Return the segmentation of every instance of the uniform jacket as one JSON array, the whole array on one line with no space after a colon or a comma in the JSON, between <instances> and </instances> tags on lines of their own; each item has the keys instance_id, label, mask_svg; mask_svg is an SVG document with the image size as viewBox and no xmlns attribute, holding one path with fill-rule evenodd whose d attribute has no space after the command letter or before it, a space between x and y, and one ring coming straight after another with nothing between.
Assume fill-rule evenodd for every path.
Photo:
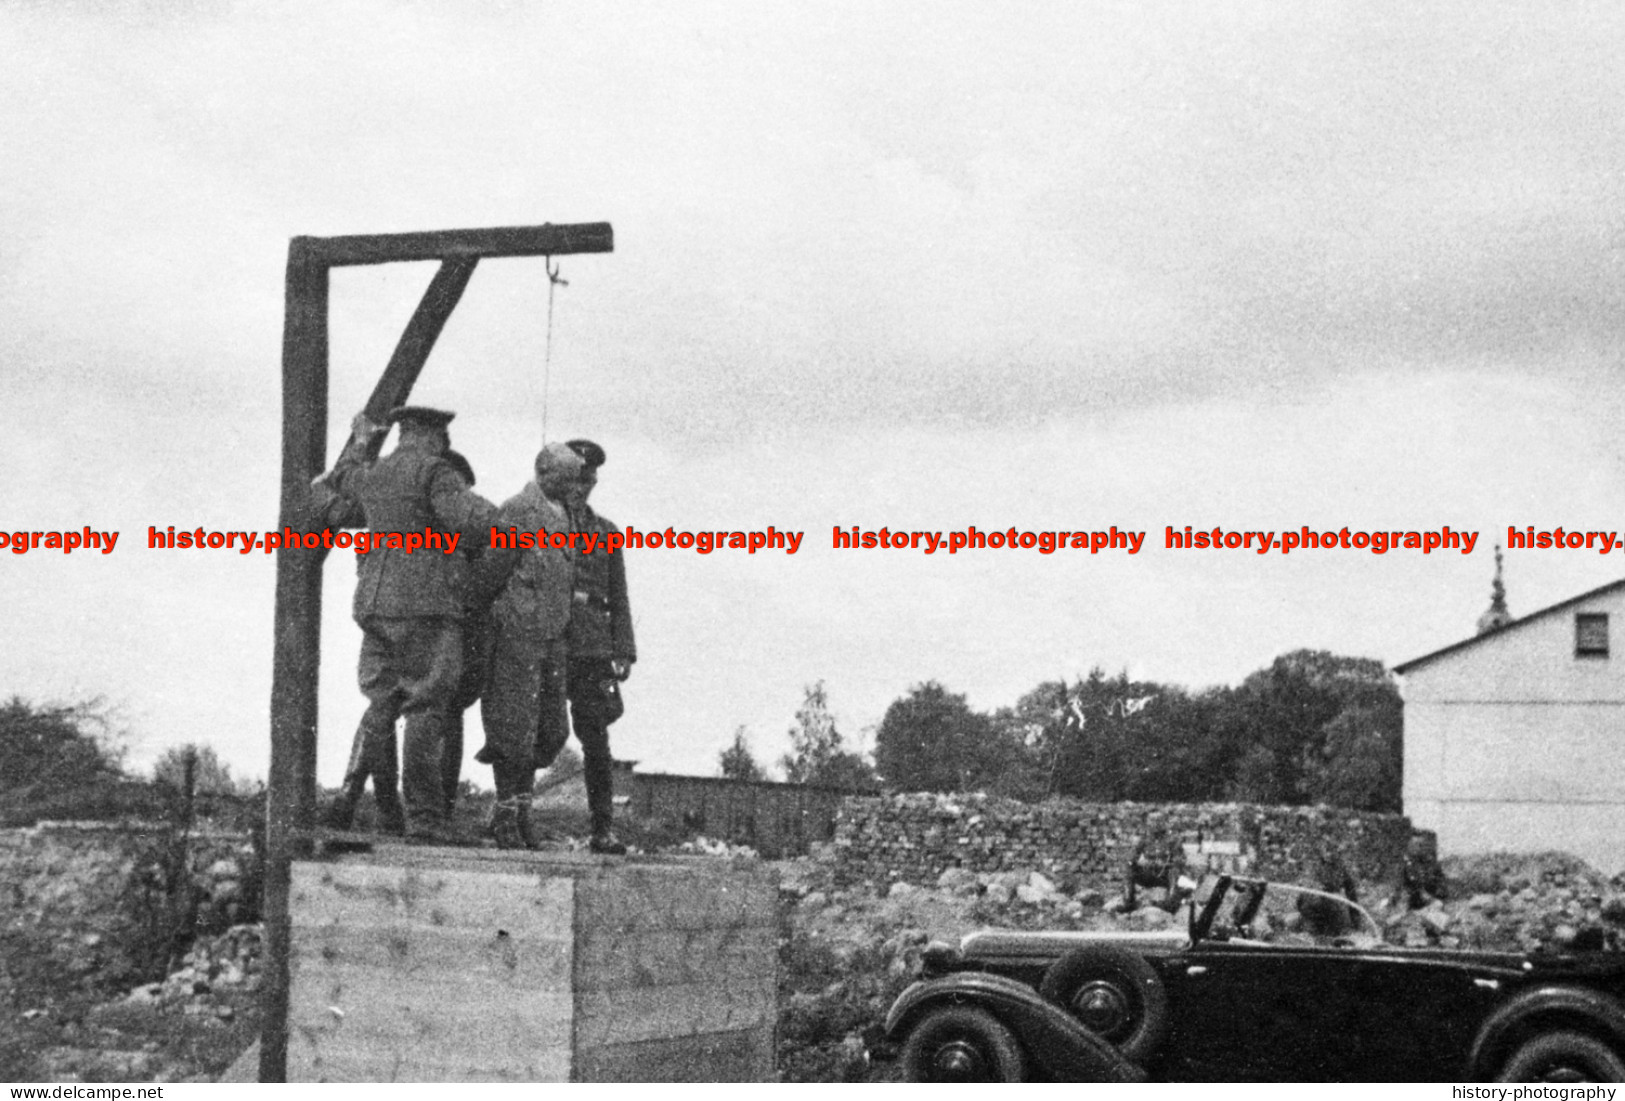
<instances>
[{"instance_id":1,"label":"uniform jacket","mask_svg":"<svg viewBox=\"0 0 1625 1101\"><path fill-rule=\"evenodd\" d=\"M604 544L605 536L621 530L583 503L574 513L573 530L599 533L598 546L588 555L579 545L575 552L575 598L567 638L569 657L635 661L636 657L623 551L610 552Z\"/></svg>"},{"instance_id":2,"label":"uniform jacket","mask_svg":"<svg viewBox=\"0 0 1625 1101\"><path fill-rule=\"evenodd\" d=\"M495 510L491 504L467 488L453 467L433 451L398 446L392 453L368 465L342 456L331 478L338 493L361 503L369 529L375 533L439 532L442 538L459 531L464 539L484 539ZM362 556L352 612L358 622L372 616L463 618L466 564L460 555L447 555L442 547L424 546L409 554L404 549L376 548Z\"/></svg>"},{"instance_id":3,"label":"uniform jacket","mask_svg":"<svg viewBox=\"0 0 1625 1101\"><path fill-rule=\"evenodd\" d=\"M499 631L522 644L534 646L564 637L572 611L576 554L566 549L532 548L498 552L486 551L485 558L504 558L510 571L493 607L493 618ZM499 530L514 526L521 532L565 532L571 527L564 506L547 498L534 481L502 505L495 524ZM486 570L503 568L495 563Z\"/></svg>"}]
</instances>

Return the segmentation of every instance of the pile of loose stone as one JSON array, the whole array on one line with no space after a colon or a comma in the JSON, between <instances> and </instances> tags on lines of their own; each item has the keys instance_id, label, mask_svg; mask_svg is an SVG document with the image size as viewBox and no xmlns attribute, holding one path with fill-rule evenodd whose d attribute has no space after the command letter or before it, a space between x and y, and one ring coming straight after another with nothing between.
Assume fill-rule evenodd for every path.
<instances>
[{"instance_id":1,"label":"pile of loose stone","mask_svg":"<svg viewBox=\"0 0 1625 1101\"><path fill-rule=\"evenodd\" d=\"M875 1080L897 1075L896 1066L865 1063L864 1041L874 1039L892 999L918 972L923 947L931 940L951 941L978 928L1113 930L1149 930L1181 927L1185 917L1154 905L1128 906L1125 897L1088 887L1066 892L1052 878L1031 869L980 873L950 867L929 888L898 881L886 884L837 885L827 858L782 863L781 899L783 916L779 1055L781 1075L791 1080ZM1402 946L1524 951L1625 947L1625 876L1609 879L1570 856L1546 853L1535 857L1483 857L1445 862L1449 899L1421 898L1416 909L1400 891L1368 884L1359 899L1379 924L1385 942ZM1262 935L1289 940L1298 935L1288 920Z\"/></svg>"},{"instance_id":2,"label":"pile of loose stone","mask_svg":"<svg viewBox=\"0 0 1625 1101\"><path fill-rule=\"evenodd\" d=\"M260 984L261 928L244 923L216 935L199 938L174 971L162 981L146 984L77 1016L55 1019L61 1008L35 1008L22 1013L23 1023L50 1026L52 1039L36 1053L38 1076L61 1082L144 1081L209 1081L206 1059L232 1055L252 1039ZM212 1047L215 1053L207 1058L202 1052Z\"/></svg>"},{"instance_id":3,"label":"pile of loose stone","mask_svg":"<svg viewBox=\"0 0 1625 1101\"><path fill-rule=\"evenodd\" d=\"M1386 940L1407 946L1516 951L1618 949L1625 945L1625 876L1605 877L1576 858L1556 852L1527 857L1499 855L1444 860L1450 899L1425 899L1422 907L1398 913L1388 927Z\"/></svg>"},{"instance_id":4,"label":"pile of loose stone","mask_svg":"<svg viewBox=\"0 0 1625 1101\"><path fill-rule=\"evenodd\" d=\"M177 1007L184 1013L192 1015L212 1014L226 1020L232 1020L236 1012L227 995L256 993L260 989L262 926L242 923L216 936L199 938L177 967L164 980L135 988L125 998L126 1004Z\"/></svg>"}]
</instances>

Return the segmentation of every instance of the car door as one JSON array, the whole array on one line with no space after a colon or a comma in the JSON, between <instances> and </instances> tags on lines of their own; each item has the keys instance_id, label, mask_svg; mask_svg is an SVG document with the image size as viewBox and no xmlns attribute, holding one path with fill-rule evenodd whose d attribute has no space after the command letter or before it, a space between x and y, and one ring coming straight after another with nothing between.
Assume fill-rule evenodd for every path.
<instances>
[{"instance_id":1,"label":"car door","mask_svg":"<svg viewBox=\"0 0 1625 1101\"><path fill-rule=\"evenodd\" d=\"M1503 985L1509 977L1505 971L1431 954L1389 951L1360 953L1355 980L1361 1006L1363 1049L1361 1081L1461 1081L1468 1076L1467 1057L1480 1024L1504 998Z\"/></svg>"},{"instance_id":2,"label":"car door","mask_svg":"<svg viewBox=\"0 0 1625 1101\"><path fill-rule=\"evenodd\" d=\"M1173 1018L1164 1063L1164 1076L1188 1080L1223 1081L1345 1081L1355 1072L1364 1055L1359 1038L1360 1021L1354 983L1354 959L1332 952L1229 942L1207 942L1169 960L1165 970Z\"/></svg>"}]
</instances>

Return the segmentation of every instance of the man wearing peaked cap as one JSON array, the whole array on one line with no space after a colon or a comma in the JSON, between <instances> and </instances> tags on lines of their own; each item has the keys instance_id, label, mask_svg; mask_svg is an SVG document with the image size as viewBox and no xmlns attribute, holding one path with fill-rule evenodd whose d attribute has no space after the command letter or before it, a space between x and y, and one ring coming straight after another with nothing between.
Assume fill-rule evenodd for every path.
<instances>
[{"instance_id":1,"label":"man wearing peaked cap","mask_svg":"<svg viewBox=\"0 0 1625 1101\"><path fill-rule=\"evenodd\" d=\"M565 446L576 452L581 458L583 463L594 472L606 463L606 454L603 448L594 442L586 439L575 439L566 442Z\"/></svg>"},{"instance_id":2,"label":"man wearing peaked cap","mask_svg":"<svg viewBox=\"0 0 1625 1101\"><path fill-rule=\"evenodd\" d=\"M466 609L460 580L465 564L431 545L414 551L385 546L362 555L352 613L364 632L358 680L369 705L361 721L344 797L365 781L367 765L381 762L386 744L392 750L395 719L404 716L403 791L409 836L431 841L454 841L446 814L442 759L462 664L462 627ZM388 416L401 430L396 450L372 463L364 462L365 448L346 448L329 478L339 494L359 501L373 535L460 532L466 541L475 542L494 519L494 506L471 490L447 457L451 412L405 405ZM352 425L357 438L370 439L387 430L361 414Z\"/></svg>"},{"instance_id":3,"label":"man wearing peaked cap","mask_svg":"<svg viewBox=\"0 0 1625 1101\"><path fill-rule=\"evenodd\" d=\"M604 449L589 439L573 439L565 445L581 457L583 465L569 502L573 530L598 534L597 545L589 554L583 546L575 551L575 579L572 607L566 638L568 657L567 684L572 724L582 752L592 829L590 848L595 852L617 856L626 850L612 832L613 800L613 769L607 728L625 712L619 686L628 676L636 658L623 552L609 552L605 538L621 529L592 510L587 501L597 483L597 471L607 461Z\"/></svg>"},{"instance_id":4,"label":"man wearing peaked cap","mask_svg":"<svg viewBox=\"0 0 1625 1101\"><path fill-rule=\"evenodd\" d=\"M424 406L403 405L393 409L386 418L391 424L420 426L445 430L455 417L455 413Z\"/></svg>"}]
</instances>

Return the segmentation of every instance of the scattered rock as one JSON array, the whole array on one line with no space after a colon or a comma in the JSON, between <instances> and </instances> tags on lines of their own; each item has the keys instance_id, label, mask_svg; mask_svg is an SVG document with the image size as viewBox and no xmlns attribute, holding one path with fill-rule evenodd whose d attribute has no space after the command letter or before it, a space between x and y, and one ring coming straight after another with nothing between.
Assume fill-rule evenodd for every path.
<instances>
[{"instance_id":1,"label":"scattered rock","mask_svg":"<svg viewBox=\"0 0 1625 1101\"><path fill-rule=\"evenodd\" d=\"M1157 907L1144 907L1127 916L1130 923L1149 929L1157 929L1171 927L1175 922L1175 916Z\"/></svg>"}]
</instances>

